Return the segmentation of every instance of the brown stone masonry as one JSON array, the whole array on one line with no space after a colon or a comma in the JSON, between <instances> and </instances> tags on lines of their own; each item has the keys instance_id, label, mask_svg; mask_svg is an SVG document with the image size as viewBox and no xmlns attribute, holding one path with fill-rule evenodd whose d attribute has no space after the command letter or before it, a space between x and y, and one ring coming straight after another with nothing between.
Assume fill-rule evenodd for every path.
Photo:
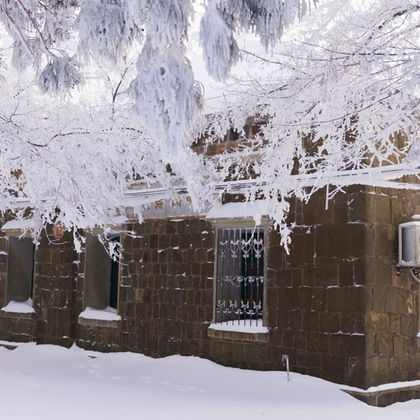
<instances>
[{"instance_id":1,"label":"brown stone masonry","mask_svg":"<svg viewBox=\"0 0 420 420\"><path fill-rule=\"evenodd\" d=\"M288 354L292 370L363 388L382 383L420 378L419 306L418 286L406 271L397 277L397 225L411 218L420 202L420 194L400 191L353 187L335 196L325 210L325 196L320 192L306 205L293 200L290 221L297 225L293 233L290 256L280 246L279 234L267 226L265 232L264 323L269 332L257 334L225 333L207 330L214 317L215 228L209 221L202 219L176 221L156 220L124 225L120 234L123 252L119 270L118 307L119 321L84 320L77 317L85 309L85 253L77 254L73 249L72 234L66 233L62 239L52 241L51 231L44 232L35 254L33 307L36 313L22 315L0 311L0 339L12 341L32 341L70 346L74 342L82 348L103 351L134 351L157 357L175 354L201 356L225 365L254 369L283 369L282 354ZM7 261L7 235L2 235L0 242L0 303L6 305Z\"/></svg>"},{"instance_id":2,"label":"brown stone masonry","mask_svg":"<svg viewBox=\"0 0 420 420\"><path fill-rule=\"evenodd\" d=\"M48 231L43 233L35 253L34 282L34 288L33 305L37 316L36 339L37 343L44 344L48 343L62 345L67 347L72 345L75 331L75 315L74 301L76 284L75 271L76 266L75 262L78 258L73 246L73 236L68 232L59 240L55 240L52 234L52 227L49 227Z\"/></svg>"},{"instance_id":3,"label":"brown stone masonry","mask_svg":"<svg viewBox=\"0 0 420 420\"><path fill-rule=\"evenodd\" d=\"M213 282L214 240L211 225L203 220L189 220L180 222L166 221L156 221L139 224L127 225L128 230L133 231L134 235L125 235L123 240L124 260L121 267L119 312L123 319L123 340L124 348L154 356L164 356L176 353L184 355L198 355L206 357L208 353L208 342L206 331L212 317L213 307Z\"/></svg>"}]
</instances>

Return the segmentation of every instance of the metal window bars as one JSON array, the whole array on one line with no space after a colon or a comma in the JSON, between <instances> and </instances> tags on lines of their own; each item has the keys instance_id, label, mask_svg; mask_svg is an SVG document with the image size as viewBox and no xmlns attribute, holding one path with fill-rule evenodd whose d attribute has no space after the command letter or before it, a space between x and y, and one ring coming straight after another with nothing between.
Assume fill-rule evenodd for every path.
<instances>
[{"instance_id":1,"label":"metal window bars","mask_svg":"<svg viewBox=\"0 0 420 420\"><path fill-rule=\"evenodd\" d=\"M264 231L262 227L249 228L223 228L218 230L218 244L216 290L216 322L249 325L262 323L263 312L264 268Z\"/></svg>"}]
</instances>

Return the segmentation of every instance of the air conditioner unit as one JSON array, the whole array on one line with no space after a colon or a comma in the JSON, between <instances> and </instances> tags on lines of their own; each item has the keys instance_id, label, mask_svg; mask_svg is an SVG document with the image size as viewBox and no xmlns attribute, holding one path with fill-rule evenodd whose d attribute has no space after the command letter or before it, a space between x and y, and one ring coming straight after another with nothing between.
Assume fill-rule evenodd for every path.
<instances>
[{"instance_id":1,"label":"air conditioner unit","mask_svg":"<svg viewBox=\"0 0 420 420\"><path fill-rule=\"evenodd\" d=\"M420 215L413 216L413 221L405 223L399 225L399 229L398 233L399 239L399 266L416 268L420 268Z\"/></svg>"}]
</instances>

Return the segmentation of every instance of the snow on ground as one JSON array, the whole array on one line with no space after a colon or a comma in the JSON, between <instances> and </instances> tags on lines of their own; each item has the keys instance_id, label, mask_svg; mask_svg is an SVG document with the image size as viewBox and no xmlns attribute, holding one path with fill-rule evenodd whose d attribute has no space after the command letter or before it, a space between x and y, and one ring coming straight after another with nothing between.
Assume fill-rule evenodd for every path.
<instances>
[{"instance_id":1,"label":"snow on ground","mask_svg":"<svg viewBox=\"0 0 420 420\"><path fill-rule=\"evenodd\" d=\"M420 420L420 399L383 408L370 407L339 390L339 386L313 377L292 373L288 384L285 372L260 372L227 368L197 357L173 356L161 359L153 359L140 354L128 353L107 354L84 351L74 346L70 349L48 345L29 344L21 344L13 351L0 346L0 381L1 419L36 420L98 419L103 420L157 419L167 420L183 419L208 420L239 419L243 420L270 419L371 420Z\"/></svg>"}]
</instances>

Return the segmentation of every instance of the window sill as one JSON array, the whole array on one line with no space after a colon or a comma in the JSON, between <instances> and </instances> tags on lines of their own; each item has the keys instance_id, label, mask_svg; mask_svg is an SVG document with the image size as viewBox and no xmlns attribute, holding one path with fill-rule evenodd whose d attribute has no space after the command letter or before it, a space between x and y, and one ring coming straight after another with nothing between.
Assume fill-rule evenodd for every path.
<instances>
[{"instance_id":1,"label":"window sill","mask_svg":"<svg viewBox=\"0 0 420 420\"><path fill-rule=\"evenodd\" d=\"M225 340L239 341L256 342L265 343L269 342L269 331L267 327L261 326L253 326L225 324L218 324L211 324L208 329L207 332L208 337L211 338Z\"/></svg>"},{"instance_id":2,"label":"window sill","mask_svg":"<svg viewBox=\"0 0 420 420\"><path fill-rule=\"evenodd\" d=\"M6 306L0 309L0 312L3 317L17 318L22 319L33 319L35 315L35 311L32 305L32 300L28 299L27 301L23 302L10 301Z\"/></svg>"},{"instance_id":3,"label":"window sill","mask_svg":"<svg viewBox=\"0 0 420 420\"><path fill-rule=\"evenodd\" d=\"M79 325L80 325L92 328L104 327L107 328L119 328L120 326L121 316L117 314L116 310L112 308L108 308L100 310L88 307L79 315L78 320Z\"/></svg>"}]
</instances>

